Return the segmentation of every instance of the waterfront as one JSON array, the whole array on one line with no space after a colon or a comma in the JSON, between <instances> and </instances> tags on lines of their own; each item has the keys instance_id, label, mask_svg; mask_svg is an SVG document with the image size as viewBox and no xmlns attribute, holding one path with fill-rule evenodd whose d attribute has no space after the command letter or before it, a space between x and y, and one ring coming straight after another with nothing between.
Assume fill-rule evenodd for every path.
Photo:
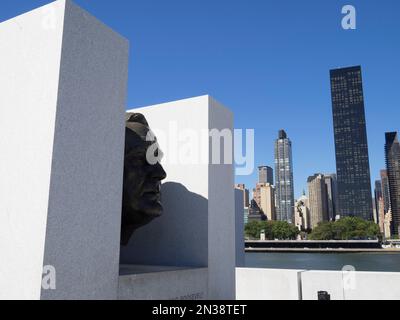
<instances>
[{"instance_id":1,"label":"waterfront","mask_svg":"<svg viewBox=\"0 0 400 320\"><path fill-rule=\"evenodd\" d=\"M344 253L340 254L336 253L246 253L246 267L253 268L289 269L322 270L341 270L344 266L349 265L354 266L357 271L369 271L392 272L400 272L400 253Z\"/></svg>"}]
</instances>

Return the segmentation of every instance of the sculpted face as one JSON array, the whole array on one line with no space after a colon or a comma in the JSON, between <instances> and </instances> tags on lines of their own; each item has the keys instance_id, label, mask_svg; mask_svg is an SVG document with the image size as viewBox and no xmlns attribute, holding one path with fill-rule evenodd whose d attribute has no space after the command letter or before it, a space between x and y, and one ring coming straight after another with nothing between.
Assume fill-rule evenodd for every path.
<instances>
[{"instance_id":1,"label":"sculpted face","mask_svg":"<svg viewBox=\"0 0 400 320\"><path fill-rule=\"evenodd\" d=\"M151 152L152 158L161 159L161 151L143 115L139 114L127 114L125 152L123 199L121 239L121 244L126 245L135 230L149 223L154 219L162 215L163 208L161 202L161 181L166 178L166 173L159 162L148 161L147 152Z\"/></svg>"}]
</instances>

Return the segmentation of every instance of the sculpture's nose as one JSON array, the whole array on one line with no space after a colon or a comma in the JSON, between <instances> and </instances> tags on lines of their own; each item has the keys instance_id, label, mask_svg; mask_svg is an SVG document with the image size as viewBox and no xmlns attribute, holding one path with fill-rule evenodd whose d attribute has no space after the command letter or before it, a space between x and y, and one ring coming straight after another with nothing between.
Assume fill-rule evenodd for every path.
<instances>
[{"instance_id":1,"label":"sculpture's nose","mask_svg":"<svg viewBox=\"0 0 400 320\"><path fill-rule=\"evenodd\" d=\"M152 177L156 179L161 181L165 179L166 179L167 175L164 169L160 163L158 163L153 166L152 175Z\"/></svg>"}]
</instances>

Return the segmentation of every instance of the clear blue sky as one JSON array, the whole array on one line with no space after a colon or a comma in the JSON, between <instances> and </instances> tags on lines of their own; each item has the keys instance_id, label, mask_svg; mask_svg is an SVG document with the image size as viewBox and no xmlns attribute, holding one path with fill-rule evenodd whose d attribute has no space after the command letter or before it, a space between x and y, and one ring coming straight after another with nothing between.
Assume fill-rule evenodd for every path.
<instances>
[{"instance_id":1,"label":"clear blue sky","mask_svg":"<svg viewBox=\"0 0 400 320\"><path fill-rule=\"evenodd\" d=\"M131 41L131 51L128 107L136 107L205 94L211 95L234 111L236 128L254 128L256 132L256 165L273 165L273 145L279 129L284 128L293 142L294 175L296 196L300 195L306 184L307 177L317 172L327 173L335 172L335 162L329 80L329 69L341 66L362 65L363 71L372 183L378 177L380 168L384 168L384 131L400 130L400 1L396 0L279 0L111 0L75 0L77 4L83 7ZM0 0L0 21L50 2L46 0ZM346 4L353 4L357 10L357 30L344 31L341 27L341 7ZM256 172L251 176L237 178L237 182L243 182L251 188L258 178Z\"/></svg>"}]
</instances>

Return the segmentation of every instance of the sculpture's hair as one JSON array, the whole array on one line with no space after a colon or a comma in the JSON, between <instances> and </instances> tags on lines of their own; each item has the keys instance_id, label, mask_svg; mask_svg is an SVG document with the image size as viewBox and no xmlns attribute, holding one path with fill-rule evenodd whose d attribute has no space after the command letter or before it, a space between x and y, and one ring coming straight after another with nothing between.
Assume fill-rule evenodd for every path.
<instances>
[{"instance_id":1,"label":"sculpture's hair","mask_svg":"<svg viewBox=\"0 0 400 320\"><path fill-rule=\"evenodd\" d=\"M135 146L142 143L147 141L148 135L150 129L147 121L143 114L137 113L127 113L126 116L126 142L125 140L126 146L126 152L128 152Z\"/></svg>"},{"instance_id":2,"label":"sculpture's hair","mask_svg":"<svg viewBox=\"0 0 400 320\"><path fill-rule=\"evenodd\" d=\"M129 123L138 123L144 125L148 127L149 126L147 121L143 114L137 113L127 113L126 116L126 122Z\"/></svg>"}]
</instances>

